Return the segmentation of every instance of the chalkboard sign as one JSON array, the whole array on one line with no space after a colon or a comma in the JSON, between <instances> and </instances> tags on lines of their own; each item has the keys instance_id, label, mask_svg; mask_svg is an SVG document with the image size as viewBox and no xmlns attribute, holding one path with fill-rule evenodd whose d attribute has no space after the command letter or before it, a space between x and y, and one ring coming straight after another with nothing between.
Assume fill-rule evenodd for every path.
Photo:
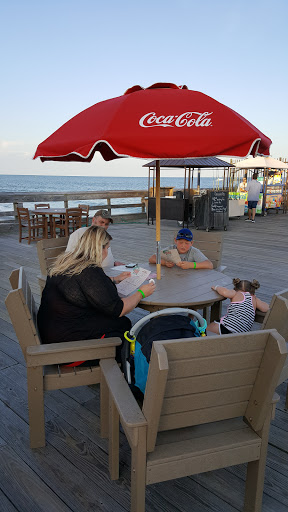
<instances>
[{"instance_id":1,"label":"chalkboard sign","mask_svg":"<svg viewBox=\"0 0 288 512\"><path fill-rule=\"evenodd\" d=\"M216 213L222 213L227 212L228 207L227 200L227 192L223 191L211 191L210 196L211 212Z\"/></svg>"}]
</instances>

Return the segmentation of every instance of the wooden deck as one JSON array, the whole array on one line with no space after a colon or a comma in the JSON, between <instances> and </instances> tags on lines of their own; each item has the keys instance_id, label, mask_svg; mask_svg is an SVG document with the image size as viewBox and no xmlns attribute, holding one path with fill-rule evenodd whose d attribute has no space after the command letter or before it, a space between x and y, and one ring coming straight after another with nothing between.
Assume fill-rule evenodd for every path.
<instances>
[{"instance_id":1,"label":"wooden deck","mask_svg":"<svg viewBox=\"0 0 288 512\"><path fill-rule=\"evenodd\" d=\"M0 429L0 508L2 512L18 511L22 512L107 511L128 511L130 500L129 447L122 438L120 481L110 482L108 471L107 442L99 437L99 392L96 386L47 393L45 403L47 447L32 451L29 447L28 418L26 387L26 372L21 352L3 302L10 288L8 277L12 269L23 265L34 293L39 298L37 279L39 269L35 243L28 246L26 242L18 244L18 233L0 234L0 292L1 296L0 317L0 412L1 416ZM264 218L257 218L255 225L237 219L231 220L229 230L223 233L225 239L222 264L227 265L225 273L231 277L256 278L262 284L257 296L269 302L274 292L288 287L288 216L271 214ZM148 486L146 493L146 510L150 512L169 511L206 512L229 512L242 510L245 466L234 467L164 483ZM285 383L277 389L281 397L277 410L276 418L271 427L264 494L263 512L287 512L288 505L288 413L284 408ZM111 227L113 254L120 261L146 261L155 250L155 227L144 224L119 224ZM168 245L178 227L176 222L166 222L162 226L162 246ZM134 322L143 314L137 309L131 316Z\"/></svg>"}]
</instances>

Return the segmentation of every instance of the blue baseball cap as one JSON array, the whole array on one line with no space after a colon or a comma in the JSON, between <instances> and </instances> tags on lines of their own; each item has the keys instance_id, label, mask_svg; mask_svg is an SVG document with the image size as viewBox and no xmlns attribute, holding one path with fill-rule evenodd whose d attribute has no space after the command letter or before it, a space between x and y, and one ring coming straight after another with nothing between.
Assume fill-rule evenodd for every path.
<instances>
[{"instance_id":1,"label":"blue baseball cap","mask_svg":"<svg viewBox=\"0 0 288 512\"><path fill-rule=\"evenodd\" d=\"M184 239L190 242L193 240L193 236L192 232L188 229L186 228L182 228L184 229L179 230L176 237L176 240Z\"/></svg>"}]
</instances>

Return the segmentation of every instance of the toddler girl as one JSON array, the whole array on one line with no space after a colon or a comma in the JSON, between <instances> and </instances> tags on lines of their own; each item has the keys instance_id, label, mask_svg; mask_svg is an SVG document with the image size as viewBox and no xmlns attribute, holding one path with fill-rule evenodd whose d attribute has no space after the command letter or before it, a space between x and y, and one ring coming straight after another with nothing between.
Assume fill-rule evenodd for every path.
<instances>
[{"instance_id":1,"label":"toddler girl","mask_svg":"<svg viewBox=\"0 0 288 512\"><path fill-rule=\"evenodd\" d=\"M214 321L207 326L207 331L208 331L218 334L224 334L246 332L251 330L255 317L255 310L258 309L263 312L267 312L269 308L268 304L262 301L255 296L255 290L260 287L259 281L254 280L251 282L247 280L241 280L238 278L233 279L234 290L230 290L224 287L218 286L212 286L212 289L224 297L232 299L228 307L226 315L221 318L219 322Z\"/></svg>"}]
</instances>

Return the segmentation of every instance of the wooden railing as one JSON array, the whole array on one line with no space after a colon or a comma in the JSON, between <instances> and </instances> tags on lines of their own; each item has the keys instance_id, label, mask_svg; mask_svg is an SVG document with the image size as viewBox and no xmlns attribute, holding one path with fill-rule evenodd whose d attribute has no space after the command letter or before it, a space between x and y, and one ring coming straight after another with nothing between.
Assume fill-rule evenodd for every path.
<instances>
[{"instance_id":1,"label":"wooden railing","mask_svg":"<svg viewBox=\"0 0 288 512\"><path fill-rule=\"evenodd\" d=\"M111 209L124 209L141 208L141 212L137 212L119 216L129 218L136 216L136 218L145 217L145 195L147 198L147 190L117 190L119 191L83 192L40 192L32 193L34 192L18 193L6 192L0 194L0 203L13 203L13 210L9 211L0 211L0 217L11 217L17 218L17 207L22 207L24 203L58 202L63 204L60 205L68 209L70 201L76 201L80 203L83 201L89 202L90 211L95 211L103 208L107 209L111 213ZM131 203L116 204L112 199L127 198L140 198L140 201ZM101 201L101 203L96 201Z\"/></svg>"},{"instance_id":2,"label":"wooden railing","mask_svg":"<svg viewBox=\"0 0 288 512\"><path fill-rule=\"evenodd\" d=\"M112 216L120 219L138 219L146 217L146 207L148 192L147 190L109 190L107 191L99 191L51 192L20 192L16 193L10 192L4 192L0 193L0 203L13 204L13 210L7 211L0 211L0 217L13 217L15 221L17 218L17 207L22 207L27 203L60 202L62 207L68 208L71 201L76 201L79 203L85 201L89 204L90 212L96 211L103 208L107 209L111 213L111 209L120 209L120 214ZM124 199L141 198L138 202L118 204L112 201L115 199ZM167 195L171 195L173 191L173 187L161 187L161 196ZM141 212L136 212L128 214L121 214L121 209L129 209L141 208ZM152 196L152 188L148 193ZM103 204L97 203L98 199Z\"/></svg>"},{"instance_id":3,"label":"wooden railing","mask_svg":"<svg viewBox=\"0 0 288 512\"><path fill-rule=\"evenodd\" d=\"M56 202L67 208L71 205L71 201L76 201L80 203L84 201L88 203L93 216L94 212L102 208L109 210L110 214L112 209L119 209L119 215L115 216L113 211L113 217L119 220L138 219L146 217L145 202L145 196L147 197L147 190L108 190L99 192L58 192L20 192L16 193L10 192L2 192L0 195L0 203L13 203L13 210L0 211L0 217L2 221L6 221L3 217L10 217L10 223L13 216L13 222L17 221L17 207L21 207L27 203L35 203ZM120 204L113 202L113 199L134 198L140 198L139 202L127 202ZM125 207L130 209L141 208L141 212L134 211L134 213L126 214L120 214Z\"/></svg>"}]
</instances>

